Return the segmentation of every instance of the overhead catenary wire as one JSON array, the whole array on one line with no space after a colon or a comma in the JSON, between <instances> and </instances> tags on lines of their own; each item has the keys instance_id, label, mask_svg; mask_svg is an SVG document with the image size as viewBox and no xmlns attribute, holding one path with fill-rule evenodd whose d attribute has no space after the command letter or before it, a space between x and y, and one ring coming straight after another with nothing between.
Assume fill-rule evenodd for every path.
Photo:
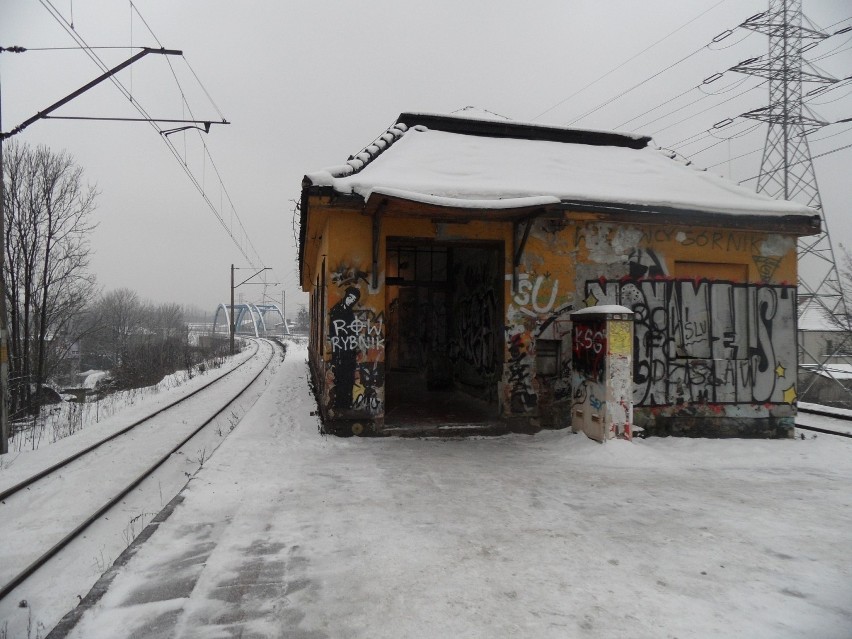
<instances>
[{"instance_id":1,"label":"overhead catenary wire","mask_svg":"<svg viewBox=\"0 0 852 639\"><path fill-rule=\"evenodd\" d=\"M750 125L748 129L731 136L720 138L719 141L702 149L690 153L688 157L692 158L728 140L744 136L759 128L760 123ZM713 168L737 159L743 158L763 150L762 146L752 150L707 166L705 168ZM851 126L840 131L827 135L815 138L809 138L809 142L818 142L833 138L848 132L852 130ZM852 121L852 118L835 121L827 125L839 124ZM707 130L708 135L712 136L712 128Z\"/></svg>"},{"instance_id":2,"label":"overhead catenary wire","mask_svg":"<svg viewBox=\"0 0 852 639\"><path fill-rule=\"evenodd\" d=\"M224 115L212 97L199 77L196 73L195 73L185 55L181 57L201 89L221 118L224 119ZM148 31L158 44L162 47L162 44L145 19L141 14L135 5L131 0L130 6L144 24ZM172 72L178 85L180 86L177 76L172 68ZM166 59L170 67L172 67L170 60ZM184 95L182 89L181 91L182 98ZM187 102L187 109L189 107Z\"/></svg>"},{"instance_id":3,"label":"overhead catenary wire","mask_svg":"<svg viewBox=\"0 0 852 639\"><path fill-rule=\"evenodd\" d=\"M158 133L184 172L201 195L203 200L244 257L253 267L263 262L259 254L248 236L247 230L234 208L233 214L237 219L243 234L243 240L247 246L242 245L234 235L215 205L209 198L203 185L189 168L177 149L167 135L162 135L163 131L147 111L122 83L112 75L109 79L118 90L128 99L131 104L148 122ZM109 68L94 52L85 40L64 17L49 0L39 0L42 5L69 35L101 70L106 72ZM214 167L221 184L224 186L221 176ZM254 259L249 254L249 247L254 254Z\"/></svg>"},{"instance_id":4,"label":"overhead catenary wire","mask_svg":"<svg viewBox=\"0 0 852 639\"><path fill-rule=\"evenodd\" d=\"M711 96L724 95L737 89L749 80L750 78L746 76L735 80L725 87L717 91L709 91L704 89L704 87L710 85L704 82L696 87L696 88L707 96ZM720 73L719 76L723 77L725 73Z\"/></svg>"},{"instance_id":5,"label":"overhead catenary wire","mask_svg":"<svg viewBox=\"0 0 852 639\"><path fill-rule=\"evenodd\" d=\"M220 172L200 131L196 130L196 135L204 151L204 161L203 168L206 169L206 160L209 160L218 180L220 188L220 200L223 192L231 208L231 225L225 225L220 212L217 216L230 234L233 234L233 218L236 217L242 236L256 257L259 263L264 263L254 245L242 220L238 213ZM197 119L188 100L172 63L167 59L168 65L180 93L182 106L189 112L192 119ZM224 121L224 115L184 56L181 57L218 114ZM130 2L131 11L137 15L156 42L162 47L163 45L135 4ZM242 251L244 256L251 262L250 258Z\"/></svg>"},{"instance_id":6,"label":"overhead catenary wire","mask_svg":"<svg viewBox=\"0 0 852 639\"><path fill-rule=\"evenodd\" d=\"M725 118L712 126L705 130L666 146L672 149L680 149L700 142L708 138L720 139L714 132L722 129L733 124L736 126L741 126L745 125L748 131L743 130L721 138L725 140L741 137L751 131L754 127L753 123L748 122L744 119L738 122L736 118Z\"/></svg>"}]
</instances>

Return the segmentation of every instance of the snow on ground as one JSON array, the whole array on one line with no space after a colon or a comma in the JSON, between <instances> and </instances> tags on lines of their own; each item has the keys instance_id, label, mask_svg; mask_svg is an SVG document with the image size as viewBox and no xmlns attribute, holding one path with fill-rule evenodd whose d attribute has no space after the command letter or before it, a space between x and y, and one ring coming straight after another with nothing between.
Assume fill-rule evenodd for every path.
<instances>
[{"instance_id":1,"label":"snow on ground","mask_svg":"<svg viewBox=\"0 0 852 639\"><path fill-rule=\"evenodd\" d=\"M83 463L74 464L0 503L0 585L4 585L42 553L99 508L215 412L265 366L273 346L260 344L260 354L211 388L196 395L190 401L160 415L92 452ZM120 505L98 520L47 565L0 601L0 639L45 636L38 630L50 629L72 608L151 519L186 485L188 479L231 432L232 428L266 387L262 382L272 374L265 372L258 385L247 393L157 469L156 473L123 498ZM167 404L207 383L255 352L254 345L213 374L202 376L164 394L148 394L143 406L126 407L126 412L58 443L15 458L15 462L0 474L0 489L7 488L23 476L84 447L95 436L102 437ZM27 607L17 605L24 599ZM32 619L32 631L26 630Z\"/></svg>"},{"instance_id":2,"label":"snow on ground","mask_svg":"<svg viewBox=\"0 0 852 639\"><path fill-rule=\"evenodd\" d=\"M269 390L184 491L184 500L120 571L103 599L85 614L70 636L79 638L256 636L309 638L390 637L649 637L848 638L852 632L852 441L825 435L785 441L654 439L599 444L567 431L462 440L346 439L320 437L306 380L305 349L291 347Z\"/></svg>"}]
</instances>

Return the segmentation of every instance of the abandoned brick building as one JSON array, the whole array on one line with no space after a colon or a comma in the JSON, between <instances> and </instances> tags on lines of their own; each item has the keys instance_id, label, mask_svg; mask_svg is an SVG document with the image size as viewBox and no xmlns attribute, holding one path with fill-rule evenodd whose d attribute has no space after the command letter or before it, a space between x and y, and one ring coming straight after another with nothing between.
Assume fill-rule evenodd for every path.
<instances>
[{"instance_id":1,"label":"abandoned brick building","mask_svg":"<svg viewBox=\"0 0 852 639\"><path fill-rule=\"evenodd\" d=\"M323 421L330 432L384 434L415 423L477 424L524 431L569 426L578 388L572 370L571 312L591 306L617 304L634 311L633 366L633 422L650 434L785 436L791 433L796 399L796 238L819 232L819 215L803 205L769 199L692 167L654 147L647 137L532 125L503 120L404 112L376 141L339 166L306 175L301 191L300 283L311 299L310 362Z\"/></svg>"}]
</instances>

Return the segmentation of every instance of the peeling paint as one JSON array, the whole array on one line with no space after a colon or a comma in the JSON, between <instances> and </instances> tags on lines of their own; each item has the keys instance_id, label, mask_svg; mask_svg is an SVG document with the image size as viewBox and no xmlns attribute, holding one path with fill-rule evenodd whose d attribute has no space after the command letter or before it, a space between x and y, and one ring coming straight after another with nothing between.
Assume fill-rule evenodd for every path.
<instances>
[{"instance_id":1,"label":"peeling paint","mask_svg":"<svg viewBox=\"0 0 852 639\"><path fill-rule=\"evenodd\" d=\"M796 244L795 240L789 237L775 234L765 236L767 237L759 244L760 248L760 255L765 256L782 257L788 254L795 248Z\"/></svg>"}]
</instances>

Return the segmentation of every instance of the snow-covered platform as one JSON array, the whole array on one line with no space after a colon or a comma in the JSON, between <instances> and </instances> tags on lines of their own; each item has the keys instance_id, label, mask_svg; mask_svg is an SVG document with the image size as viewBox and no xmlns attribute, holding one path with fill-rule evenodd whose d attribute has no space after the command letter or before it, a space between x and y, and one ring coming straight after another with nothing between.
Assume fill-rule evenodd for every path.
<instances>
[{"instance_id":1,"label":"snow-covered platform","mask_svg":"<svg viewBox=\"0 0 852 639\"><path fill-rule=\"evenodd\" d=\"M116 571L101 599L91 606L66 636L91 639L125 637L516 637L848 637L852 616L852 441L826 436L774 441L665 439L596 443L567 431L460 440L320 437L306 378L305 351L292 347L269 390L189 485L172 511Z\"/></svg>"}]
</instances>

